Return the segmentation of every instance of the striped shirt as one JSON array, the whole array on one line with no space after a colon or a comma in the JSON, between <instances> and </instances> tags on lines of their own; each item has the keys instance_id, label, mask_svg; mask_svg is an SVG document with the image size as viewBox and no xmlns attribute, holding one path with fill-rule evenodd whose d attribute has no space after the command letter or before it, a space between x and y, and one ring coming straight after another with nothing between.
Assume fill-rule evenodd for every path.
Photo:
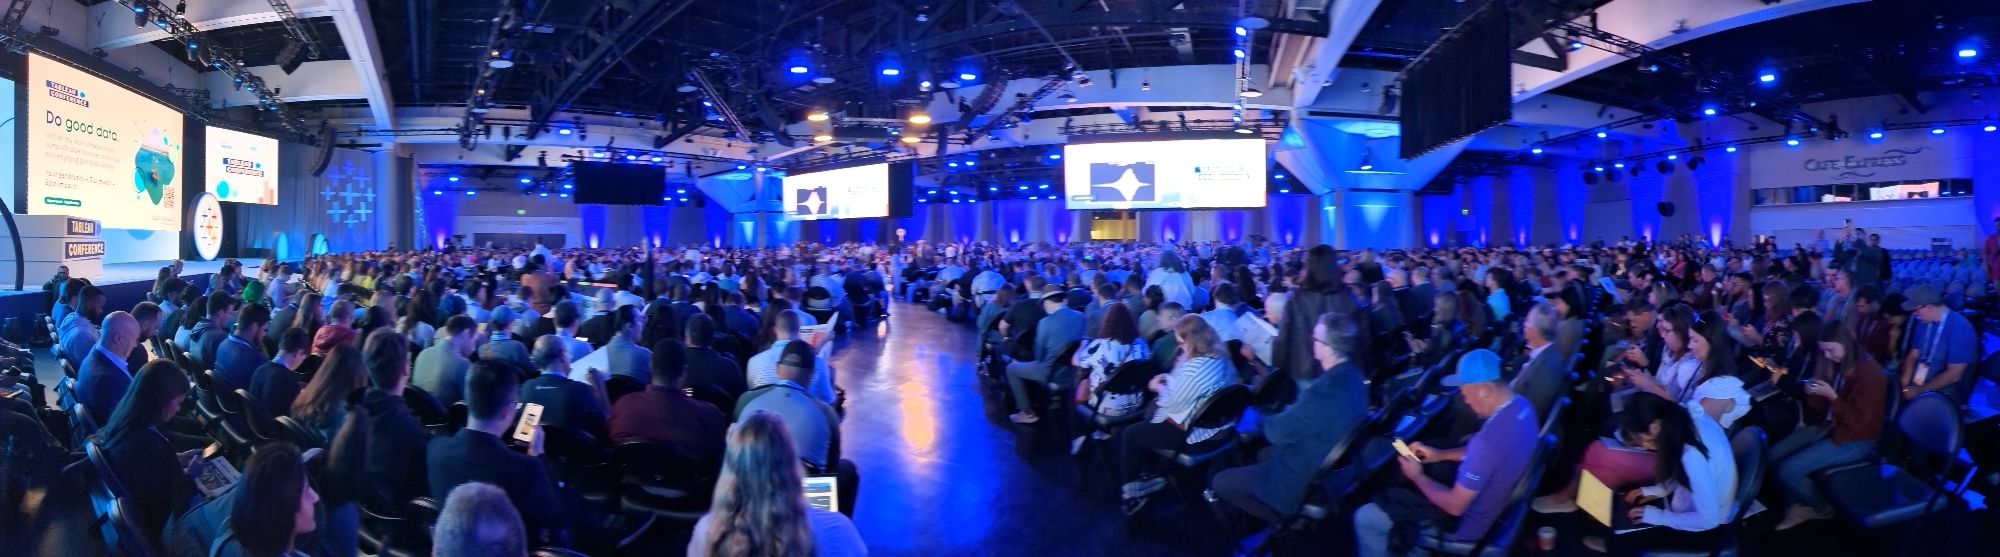
<instances>
[{"instance_id":1,"label":"striped shirt","mask_svg":"<svg viewBox=\"0 0 2000 557\"><path fill-rule=\"evenodd\" d=\"M1233 421L1221 428L1205 429L1191 428L1191 421L1195 418L1194 413L1206 399L1218 391L1236 381L1236 374L1227 360L1209 356L1190 358L1176 366L1167 376L1158 400L1158 406L1151 420L1155 423L1171 420L1188 428L1187 443L1198 443L1213 437L1222 431L1234 425Z\"/></svg>"}]
</instances>

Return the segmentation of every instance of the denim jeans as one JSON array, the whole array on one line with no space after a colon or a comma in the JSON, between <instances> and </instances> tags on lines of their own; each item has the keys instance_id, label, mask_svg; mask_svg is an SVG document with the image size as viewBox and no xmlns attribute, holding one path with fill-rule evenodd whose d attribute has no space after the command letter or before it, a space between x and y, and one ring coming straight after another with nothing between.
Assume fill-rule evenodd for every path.
<instances>
[{"instance_id":1,"label":"denim jeans","mask_svg":"<svg viewBox=\"0 0 2000 557\"><path fill-rule=\"evenodd\" d=\"M1827 438L1824 426L1800 428L1772 447L1770 455L1776 465L1776 478L1792 502L1822 511L1827 504L1810 476L1812 472L1864 459L1874 453L1875 441L1853 441L1838 444Z\"/></svg>"},{"instance_id":2,"label":"denim jeans","mask_svg":"<svg viewBox=\"0 0 2000 557\"><path fill-rule=\"evenodd\" d=\"M1040 406L1029 396L1028 383L1031 381L1038 385L1047 382L1053 370L1051 365L1036 361L1020 361L1007 364L1005 370L1006 379L1014 396L1016 406L1023 412L1032 411Z\"/></svg>"}]
</instances>

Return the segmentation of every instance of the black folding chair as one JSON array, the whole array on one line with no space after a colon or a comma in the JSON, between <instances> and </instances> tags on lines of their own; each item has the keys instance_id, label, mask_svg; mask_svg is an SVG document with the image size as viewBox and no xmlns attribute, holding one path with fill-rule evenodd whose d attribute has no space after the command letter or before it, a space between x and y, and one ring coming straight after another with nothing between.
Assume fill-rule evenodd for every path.
<instances>
[{"instance_id":1,"label":"black folding chair","mask_svg":"<svg viewBox=\"0 0 2000 557\"><path fill-rule=\"evenodd\" d=\"M1449 532L1432 531L1418 537L1417 547L1435 554L1488 557L1505 557L1510 554L1525 525L1531 495L1535 490L1557 445L1556 436L1548 435L1539 439L1531 464L1509 495L1508 505L1477 541L1451 540ZM1560 413L1551 411L1552 416Z\"/></svg>"},{"instance_id":2,"label":"black folding chair","mask_svg":"<svg viewBox=\"0 0 2000 557\"><path fill-rule=\"evenodd\" d=\"M1902 553L1907 553L1912 542L1921 537L1928 522L1923 519L1950 506L1955 493L1947 487L1948 471L1960 448L1963 428L1958 405L1943 393L1930 392L1911 400L1897 416L1896 423L1909 452L1900 465L1889 463L1882 456L1813 473L1812 478L1841 515L1863 528L1875 529L1915 521L1919 523L1902 545Z\"/></svg>"},{"instance_id":3,"label":"black folding chair","mask_svg":"<svg viewBox=\"0 0 2000 557\"><path fill-rule=\"evenodd\" d=\"M1174 449L1156 449L1155 454L1171 463L1178 471L1204 469L1206 465L1218 457L1236 450L1242 440L1233 426L1249 406L1252 398L1247 386L1238 384L1225 387L1208 396L1194 411L1187 429L1222 429L1209 441L1220 440L1209 447L1198 451L1191 451L1191 446L1186 444ZM1167 478L1169 484L1180 498L1187 496L1179 484L1178 473L1168 473Z\"/></svg>"}]
</instances>

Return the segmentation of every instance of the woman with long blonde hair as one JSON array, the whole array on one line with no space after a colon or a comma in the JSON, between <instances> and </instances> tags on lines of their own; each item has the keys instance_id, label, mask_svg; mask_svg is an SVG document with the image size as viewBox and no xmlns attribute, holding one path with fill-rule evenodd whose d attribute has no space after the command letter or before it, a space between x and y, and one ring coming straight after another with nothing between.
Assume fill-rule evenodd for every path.
<instances>
[{"instance_id":1,"label":"woman with long blonde hair","mask_svg":"<svg viewBox=\"0 0 2000 557\"><path fill-rule=\"evenodd\" d=\"M866 548L851 521L845 515L808 506L804 494L802 465L786 428L779 416L759 411L747 417L731 429L722 468L709 513L697 522L687 552L690 557L837 557L866 555Z\"/></svg>"},{"instance_id":2,"label":"woman with long blonde hair","mask_svg":"<svg viewBox=\"0 0 2000 557\"><path fill-rule=\"evenodd\" d=\"M1195 428L1196 413L1204 401L1227 386L1238 383L1238 375L1215 330L1200 315L1186 315L1173 323L1172 330L1181 354L1169 373L1154 377L1147 388L1158 394L1151 421L1127 426L1119 433L1121 450L1121 477L1128 480L1122 487L1122 507L1128 517L1144 507L1149 495L1166 486L1165 478L1148 470L1156 450L1185 450L1196 452L1209 449L1227 440L1219 433L1234 427L1234 422L1215 428Z\"/></svg>"}]
</instances>

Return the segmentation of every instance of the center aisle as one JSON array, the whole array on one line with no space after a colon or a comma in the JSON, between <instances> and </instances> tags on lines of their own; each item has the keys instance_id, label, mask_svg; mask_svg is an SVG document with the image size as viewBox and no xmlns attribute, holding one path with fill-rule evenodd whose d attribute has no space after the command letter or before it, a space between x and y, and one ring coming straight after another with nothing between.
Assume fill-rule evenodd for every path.
<instances>
[{"instance_id":1,"label":"center aisle","mask_svg":"<svg viewBox=\"0 0 2000 557\"><path fill-rule=\"evenodd\" d=\"M1062 555L1226 555L1231 551L1228 537L1205 507L1162 503L1129 523L1119 513L1109 457L1073 458L1049 421L1033 426L1015 426L1005 421L1003 388L984 387L974 372L977 349L971 326L899 301L887 321L849 332L839 339L832 361L838 383L847 393L842 456L855 462L862 477L854 518L873 555L977 555L1050 557Z\"/></svg>"}]
</instances>

